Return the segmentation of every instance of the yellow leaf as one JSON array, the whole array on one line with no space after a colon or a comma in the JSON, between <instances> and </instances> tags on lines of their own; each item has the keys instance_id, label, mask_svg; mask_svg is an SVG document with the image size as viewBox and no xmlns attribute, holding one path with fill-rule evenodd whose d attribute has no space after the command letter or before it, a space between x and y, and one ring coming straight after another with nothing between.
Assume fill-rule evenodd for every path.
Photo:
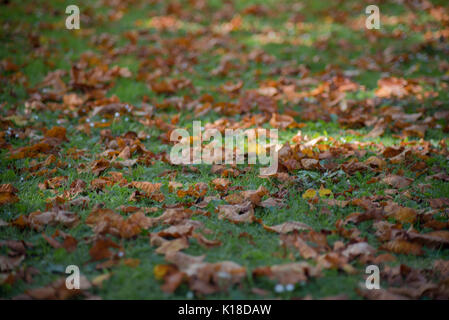
<instances>
[{"instance_id":1,"label":"yellow leaf","mask_svg":"<svg viewBox=\"0 0 449 320\"><path fill-rule=\"evenodd\" d=\"M322 197L326 197L332 195L332 191L330 189L326 189L321 187L319 191L319 196Z\"/></svg>"},{"instance_id":2,"label":"yellow leaf","mask_svg":"<svg viewBox=\"0 0 449 320\"><path fill-rule=\"evenodd\" d=\"M312 189L309 189L301 196L305 199L310 199L315 197L316 195L316 190Z\"/></svg>"}]
</instances>

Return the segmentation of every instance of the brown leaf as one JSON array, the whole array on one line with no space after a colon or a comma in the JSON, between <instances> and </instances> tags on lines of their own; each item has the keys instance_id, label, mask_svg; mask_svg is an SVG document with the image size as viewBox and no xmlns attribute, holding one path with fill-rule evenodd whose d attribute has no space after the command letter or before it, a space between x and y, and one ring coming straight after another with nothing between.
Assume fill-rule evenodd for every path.
<instances>
[{"instance_id":1,"label":"brown leaf","mask_svg":"<svg viewBox=\"0 0 449 320\"><path fill-rule=\"evenodd\" d=\"M422 255L423 253L420 245L416 243L409 242L405 240L396 239L388 242L384 244L380 247L380 249L390 251L397 254L403 254Z\"/></svg>"},{"instance_id":2,"label":"brown leaf","mask_svg":"<svg viewBox=\"0 0 449 320\"><path fill-rule=\"evenodd\" d=\"M225 178L217 178L213 180L212 179L212 184L213 184L215 189L221 191L226 191L231 183L231 181Z\"/></svg>"},{"instance_id":3,"label":"brown leaf","mask_svg":"<svg viewBox=\"0 0 449 320\"><path fill-rule=\"evenodd\" d=\"M161 215L155 218L151 218L155 225L156 224L168 224L170 225L181 224L181 222L191 217L193 213L193 211L187 209L181 208L169 208L164 211Z\"/></svg>"},{"instance_id":4,"label":"brown leaf","mask_svg":"<svg viewBox=\"0 0 449 320\"><path fill-rule=\"evenodd\" d=\"M217 247L215 246L219 246L223 243L219 240L210 240L205 237L201 234L197 233L195 233L191 236L197 240L199 244L206 248Z\"/></svg>"},{"instance_id":5,"label":"brown leaf","mask_svg":"<svg viewBox=\"0 0 449 320\"><path fill-rule=\"evenodd\" d=\"M293 117L290 116L285 114L283 115L282 115L274 113L273 114L269 122L270 125L275 128L279 128L284 129L288 127L295 126L296 123Z\"/></svg>"},{"instance_id":6,"label":"brown leaf","mask_svg":"<svg viewBox=\"0 0 449 320\"><path fill-rule=\"evenodd\" d=\"M416 221L417 215L416 211L413 208L403 207L393 202L390 202L384 209L388 216L393 216L396 220L404 223L406 222L410 223L414 223Z\"/></svg>"},{"instance_id":7,"label":"brown leaf","mask_svg":"<svg viewBox=\"0 0 449 320\"><path fill-rule=\"evenodd\" d=\"M115 243L111 240L107 238L101 238L96 240L94 244L89 251L89 253L93 261L96 261L105 259L110 258L113 256L113 252L108 249L113 248L120 248L120 246Z\"/></svg>"},{"instance_id":8,"label":"brown leaf","mask_svg":"<svg viewBox=\"0 0 449 320\"><path fill-rule=\"evenodd\" d=\"M78 242L75 238L69 235L64 236L64 240L62 246L67 252L72 252L76 250Z\"/></svg>"},{"instance_id":9,"label":"brown leaf","mask_svg":"<svg viewBox=\"0 0 449 320\"><path fill-rule=\"evenodd\" d=\"M52 211L42 212L38 211L30 213L28 216L23 216L25 220L26 226L29 226L36 230L41 230L44 226L48 225L52 226L56 226L60 224L64 226L69 228L73 227L77 225L79 221L79 216L75 213L64 210L62 210L54 207Z\"/></svg>"},{"instance_id":10,"label":"brown leaf","mask_svg":"<svg viewBox=\"0 0 449 320\"><path fill-rule=\"evenodd\" d=\"M66 128L64 127L58 127L56 126L51 129L45 132L45 137L51 138L55 138L61 140L68 141L67 137L66 136Z\"/></svg>"},{"instance_id":11,"label":"brown leaf","mask_svg":"<svg viewBox=\"0 0 449 320\"><path fill-rule=\"evenodd\" d=\"M294 231L311 230L311 228L307 225L301 222L293 221L289 221L278 225L272 226L270 226L264 225L264 229L274 232L282 234L286 234Z\"/></svg>"},{"instance_id":12,"label":"brown leaf","mask_svg":"<svg viewBox=\"0 0 449 320\"><path fill-rule=\"evenodd\" d=\"M371 157L364 161L365 164L368 165L373 168L382 170L383 169L386 167L386 162L382 159L378 157L374 156Z\"/></svg>"},{"instance_id":13,"label":"brown leaf","mask_svg":"<svg viewBox=\"0 0 449 320\"><path fill-rule=\"evenodd\" d=\"M321 167L318 160L314 159L310 159L306 158L307 159L301 159L301 164L305 170L313 170L320 169Z\"/></svg>"},{"instance_id":14,"label":"brown leaf","mask_svg":"<svg viewBox=\"0 0 449 320\"><path fill-rule=\"evenodd\" d=\"M342 252L343 255L351 259L361 255L365 256L368 255L374 255L376 251L376 249L375 249L366 242L358 242L360 243L351 244L344 250Z\"/></svg>"},{"instance_id":15,"label":"brown leaf","mask_svg":"<svg viewBox=\"0 0 449 320\"><path fill-rule=\"evenodd\" d=\"M203 262L204 256L196 257L190 256L181 252L176 252L166 254L166 260L176 265L180 271L184 273L187 277L189 286L192 291L203 294L210 294L228 289L232 285L240 282L246 275L246 269L231 261L227 261L212 263Z\"/></svg>"},{"instance_id":16,"label":"brown leaf","mask_svg":"<svg viewBox=\"0 0 449 320\"><path fill-rule=\"evenodd\" d=\"M267 195L269 193L267 189L263 186L261 186L256 190L249 190L243 191L239 194L246 200L251 201L251 203L255 205L259 205L263 196Z\"/></svg>"},{"instance_id":17,"label":"brown leaf","mask_svg":"<svg viewBox=\"0 0 449 320\"><path fill-rule=\"evenodd\" d=\"M164 254L176 252L185 249L189 247L189 243L187 239L188 238L182 237L177 239L171 240L163 240L160 245L156 250L155 252L159 254ZM153 241L153 237L151 243L153 245L157 243L157 241Z\"/></svg>"},{"instance_id":18,"label":"brown leaf","mask_svg":"<svg viewBox=\"0 0 449 320\"><path fill-rule=\"evenodd\" d=\"M332 199L326 198L322 198L319 200L325 203L330 206L337 206L342 208L346 207L349 202L349 201L342 200L338 200L331 198Z\"/></svg>"},{"instance_id":19,"label":"brown leaf","mask_svg":"<svg viewBox=\"0 0 449 320\"><path fill-rule=\"evenodd\" d=\"M339 250L334 243L334 252L330 252L320 256L316 259L317 261L317 267L327 269L333 269L342 270L349 274L354 274L358 272L353 266L349 264L349 258L338 252L335 250ZM343 245L343 243L340 244Z\"/></svg>"},{"instance_id":20,"label":"brown leaf","mask_svg":"<svg viewBox=\"0 0 449 320\"><path fill-rule=\"evenodd\" d=\"M383 123L379 123L374 126L374 128L365 136L369 138L374 138L382 136L384 134L386 127L387 126Z\"/></svg>"},{"instance_id":21,"label":"brown leaf","mask_svg":"<svg viewBox=\"0 0 449 320\"><path fill-rule=\"evenodd\" d=\"M397 189L402 189L408 187L413 181L413 179L412 179L397 175L388 175L390 176L386 176L382 181L387 184Z\"/></svg>"},{"instance_id":22,"label":"brown leaf","mask_svg":"<svg viewBox=\"0 0 449 320\"><path fill-rule=\"evenodd\" d=\"M436 260L438 261L434 261L433 267L441 276L445 278L449 277L449 261L447 260Z\"/></svg>"},{"instance_id":23,"label":"brown leaf","mask_svg":"<svg viewBox=\"0 0 449 320\"><path fill-rule=\"evenodd\" d=\"M244 197L239 193L234 193L229 195L225 197L224 196L224 200L231 204L239 204L245 201Z\"/></svg>"},{"instance_id":24,"label":"brown leaf","mask_svg":"<svg viewBox=\"0 0 449 320\"><path fill-rule=\"evenodd\" d=\"M297 235L293 243L294 245L298 250L303 258L306 259L316 258L318 254L317 254L316 250L307 244L301 237Z\"/></svg>"},{"instance_id":25,"label":"brown leaf","mask_svg":"<svg viewBox=\"0 0 449 320\"><path fill-rule=\"evenodd\" d=\"M356 291L359 295L366 299L373 300L408 300L408 298L404 296L392 293L386 289L382 289L372 290L361 288L357 288Z\"/></svg>"},{"instance_id":26,"label":"brown leaf","mask_svg":"<svg viewBox=\"0 0 449 320\"><path fill-rule=\"evenodd\" d=\"M91 171L94 175L98 176L103 172L109 168L110 168L111 164L108 160L104 159L99 159L101 160L94 161L90 166Z\"/></svg>"},{"instance_id":27,"label":"brown leaf","mask_svg":"<svg viewBox=\"0 0 449 320\"><path fill-rule=\"evenodd\" d=\"M131 186L143 191L145 196L150 198L156 201L161 202L165 199L164 195L160 192L160 189L162 185L161 183L154 183L147 182L133 181L132 183L131 181Z\"/></svg>"},{"instance_id":28,"label":"brown leaf","mask_svg":"<svg viewBox=\"0 0 449 320\"><path fill-rule=\"evenodd\" d=\"M127 146L119 153L118 158L124 159L125 160L130 159L131 155L131 150L129 146Z\"/></svg>"},{"instance_id":29,"label":"brown leaf","mask_svg":"<svg viewBox=\"0 0 449 320\"><path fill-rule=\"evenodd\" d=\"M386 148L385 149L382 153L382 155L386 158L391 158L395 157L400 154L404 151L404 149L403 147L391 146Z\"/></svg>"},{"instance_id":30,"label":"brown leaf","mask_svg":"<svg viewBox=\"0 0 449 320\"><path fill-rule=\"evenodd\" d=\"M352 213L345 218L344 222L345 224L349 223L353 223L358 224L365 221L372 220L380 220L384 219L384 216L382 211L378 209L369 209L363 213L357 212Z\"/></svg>"},{"instance_id":31,"label":"brown leaf","mask_svg":"<svg viewBox=\"0 0 449 320\"><path fill-rule=\"evenodd\" d=\"M270 197L263 201L258 204L261 207L268 208L272 207L279 208L283 206L284 205L282 199L281 199Z\"/></svg>"},{"instance_id":32,"label":"brown leaf","mask_svg":"<svg viewBox=\"0 0 449 320\"><path fill-rule=\"evenodd\" d=\"M124 238L131 238L136 236L141 233L142 229L147 229L154 224L154 219L146 217L144 213L140 211L133 213L126 221L123 216L109 209L105 209L97 208L90 213L85 222L88 225L93 228L96 234L105 234L107 233Z\"/></svg>"},{"instance_id":33,"label":"brown leaf","mask_svg":"<svg viewBox=\"0 0 449 320\"><path fill-rule=\"evenodd\" d=\"M275 280L279 283L284 285L291 284L295 284L299 282L305 282L311 277L316 277L320 275L319 269L312 266L305 262L300 262L298 263L291 263L279 265L274 265L270 267L259 267L253 270L253 275L256 277L262 276L266 276L271 279Z\"/></svg>"},{"instance_id":34,"label":"brown leaf","mask_svg":"<svg viewBox=\"0 0 449 320\"><path fill-rule=\"evenodd\" d=\"M57 237L62 237L63 239L63 243L60 245L68 252L72 252L76 250L78 242L74 237L60 230L56 230L54 234L52 235L52 239L53 239Z\"/></svg>"},{"instance_id":35,"label":"brown leaf","mask_svg":"<svg viewBox=\"0 0 449 320\"><path fill-rule=\"evenodd\" d=\"M430 199L429 202L430 206L434 209L437 209L445 207L449 207L449 198L436 198L434 199Z\"/></svg>"},{"instance_id":36,"label":"brown leaf","mask_svg":"<svg viewBox=\"0 0 449 320\"><path fill-rule=\"evenodd\" d=\"M186 277L185 273L181 272L176 272L166 276L164 279L165 283L161 286L161 290L166 293L170 294L176 291L180 284L184 281Z\"/></svg>"},{"instance_id":37,"label":"brown leaf","mask_svg":"<svg viewBox=\"0 0 449 320\"><path fill-rule=\"evenodd\" d=\"M159 191L162 185L161 183L154 183L146 182L134 181L130 183L132 186L145 192L149 195L150 195L154 192Z\"/></svg>"},{"instance_id":38,"label":"brown leaf","mask_svg":"<svg viewBox=\"0 0 449 320\"><path fill-rule=\"evenodd\" d=\"M421 125L416 124L415 125L411 125L407 127L403 130L403 134L407 136L416 136L424 139L426 131L428 128L429 127L425 124L419 124Z\"/></svg>"},{"instance_id":39,"label":"brown leaf","mask_svg":"<svg viewBox=\"0 0 449 320\"><path fill-rule=\"evenodd\" d=\"M45 287L28 290L25 293L27 296L33 299L44 300L64 300L72 298L79 295L86 294L85 291L89 289L91 285L87 278L83 274L80 277L80 289L75 289L71 290L66 287L66 278L64 277L58 279L53 282Z\"/></svg>"},{"instance_id":40,"label":"brown leaf","mask_svg":"<svg viewBox=\"0 0 449 320\"><path fill-rule=\"evenodd\" d=\"M410 240L414 242L414 243L418 243L432 248L437 248L441 246L445 247L449 247L449 231L443 230L437 230L439 231L434 231L423 234L415 232L408 232L407 234Z\"/></svg>"},{"instance_id":41,"label":"brown leaf","mask_svg":"<svg viewBox=\"0 0 449 320\"><path fill-rule=\"evenodd\" d=\"M270 292L270 291L258 288L252 288L251 291L253 293L260 296L266 296L271 293Z\"/></svg>"},{"instance_id":42,"label":"brown leaf","mask_svg":"<svg viewBox=\"0 0 449 320\"><path fill-rule=\"evenodd\" d=\"M23 255L26 253L26 249L33 246L31 244L26 242L22 240L21 241L13 240L3 240L1 241L0 242L0 247L3 246L9 247L8 248L12 251L8 254L11 256Z\"/></svg>"},{"instance_id":43,"label":"brown leaf","mask_svg":"<svg viewBox=\"0 0 449 320\"><path fill-rule=\"evenodd\" d=\"M383 78L378 80L378 89L376 89L375 94L379 97L384 98L388 98L393 97L402 98L408 94L407 90L405 88L408 82L402 78L391 77L387 78Z\"/></svg>"},{"instance_id":44,"label":"brown leaf","mask_svg":"<svg viewBox=\"0 0 449 320\"><path fill-rule=\"evenodd\" d=\"M62 247L61 243L60 243L55 239L44 234L42 234L43 237L52 247L58 249L56 248L60 248Z\"/></svg>"},{"instance_id":45,"label":"brown leaf","mask_svg":"<svg viewBox=\"0 0 449 320\"><path fill-rule=\"evenodd\" d=\"M106 177L102 177L100 178L92 179L91 184L92 189L97 190L101 190L105 189L106 186L110 186L114 185L114 182L108 178Z\"/></svg>"},{"instance_id":46,"label":"brown leaf","mask_svg":"<svg viewBox=\"0 0 449 320\"><path fill-rule=\"evenodd\" d=\"M17 255L19 256L12 257L4 256L0 256L0 270L1 272L5 272L13 270L20 265L23 260L25 259L25 255Z\"/></svg>"},{"instance_id":47,"label":"brown leaf","mask_svg":"<svg viewBox=\"0 0 449 320\"><path fill-rule=\"evenodd\" d=\"M11 204L19 201L19 198L15 194L19 191L10 184L1 184L0 187L0 205Z\"/></svg>"},{"instance_id":48,"label":"brown leaf","mask_svg":"<svg viewBox=\"0 0 449 320\"><path fill-rule=\"evenodd\" d=\"M172 238L186 237L190 236L195 227L191 225L187 224L183 224L179 225L171 226L168 228L158 232L157 235L158 235L162 237L174 237Z\"/></svg>"},{"instance_id":49,"label":"brown leaf","mask_svg":"<svg viewBox=\"0 0 449 320\"><path fill-rule=\"evenodd\" d=\"M448 174L444 172L442 172L429 176L426 177L426 180L431 180L433 179L440 180L448 182L449 180L449 174Z\"/></svg>"},{"instance_id":50,"label":"brown leaf","mask_svg":"<svg viewBox=\"0 0 449 320\"><path fill-rule=\"evenodd\" d=\"M231 205L222 205L218 206L218 214L220 219L225 219L235 223L242 223L251 222L255 221L254 210L251 202L248 201L241 204Z\"/></svg>"}]
</instances>

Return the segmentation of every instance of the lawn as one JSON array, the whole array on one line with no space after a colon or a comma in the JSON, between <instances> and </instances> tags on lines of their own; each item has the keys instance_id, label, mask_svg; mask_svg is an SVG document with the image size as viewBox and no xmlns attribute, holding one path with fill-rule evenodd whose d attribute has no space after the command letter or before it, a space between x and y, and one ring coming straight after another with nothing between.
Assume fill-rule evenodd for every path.
<instances>
[{"instance_id":1,"label":"lawn","mask_svg":"<svg viewBox=\"0 0 449 320\"><path fill-rule=\"evenodd\" d=\"M449 298L449 153L447 145L449 136L449 12L446 1L234 1L140 1L11 1L0 3L0 297L51 299L258 299L265 298L426 299ZM246 128L278 129L278 172L268 176L260 175L261 164L177 165L170 162L170 132L179 127L192 132L193 121L201 121L204 128ZM379 30L365 28L365 6L378 3L382 25ZM68 265L78 266L83 278L81 290L68 290L65 286ZM65 8L76 3L81 11L80 30L67 30ZM379 266L381 279L378 291L365 288L367 265ZM255 146L247 142L246 153Z\"/></svg>"}]
</instances>

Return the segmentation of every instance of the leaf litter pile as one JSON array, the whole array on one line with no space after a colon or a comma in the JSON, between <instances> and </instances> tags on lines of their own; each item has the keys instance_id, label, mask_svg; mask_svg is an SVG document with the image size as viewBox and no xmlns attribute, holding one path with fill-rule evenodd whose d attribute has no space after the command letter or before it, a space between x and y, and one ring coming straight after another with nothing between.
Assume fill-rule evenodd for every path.
<instances>
[{"instance_id":1,"label":"leaf litter pile","mask_svg":"<svg viewBox=\"0 0 449 320\"><path fill-rule=\"evenodd\" d=\"M321 3L317 1L117 1L103 0L80 4L81 30L65 29L65 1L1 2L0 95L0 297L22 299L200 298L399 299L449 299L449 165L448 160L449 102L449 11L444 1L382 1L380 30L366 30L364 8L373 1L352 1ZM177 128L191 129L194 120L201 120L205 129L279 129L278 172L268 176L259 175L259 165L174 165L170 160L170 133ZM380 290L365 289L365 268L371 264L380 267ZM77 265L81 271L80 290L67 290L65 282L68 265ZM247 151L261 146L248 143Z\"/></svg>"}]
</instances>

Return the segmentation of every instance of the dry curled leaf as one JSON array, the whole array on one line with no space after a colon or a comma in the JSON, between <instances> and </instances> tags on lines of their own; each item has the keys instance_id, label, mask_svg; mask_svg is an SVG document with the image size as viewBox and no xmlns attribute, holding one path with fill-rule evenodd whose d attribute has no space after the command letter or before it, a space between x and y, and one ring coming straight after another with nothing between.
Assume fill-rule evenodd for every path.
<instances>
[{"instance_id":1,"label":"dry curled leaf","mask_svg":"<svg viewBox=\"0 0 449 320\"><path fill-rule=\"evenodd\" d=\"M252 203L248 201L240 204L230 205L222 205L218 206L218 215L220 219L225 219L235 223L240 223L251 222L255 221L254 211Z\"/></svg>"},{"instance_id":2,"label":"dry curled leaf","mask_svg":"<svg viewBox=\"0 0 449 320\"><path fill-rule=\"evenodd\" d=\"M42 229L47 225L54 226L62 225L69 228L76 226L79 222L79 218L78 214L68 211L56 208L53 208L53 210L44 212L36 211L31 213L27 216L22 215L12 223L15 225L21 227L30 227L38 231Z\"/></svg>"},{"instance_id":3,"label":"dry curled leaf","mask_svg":"<svg viewBox=\"0 0 449 320\"><path fill-rule=\"evenodd\" d=\"M228 188L231 182L231 181L225 178L217 178L213 180L212 179L212 184L213 184L215 189L221 191L226 191Z\"/></svg>"},{"instance_id":4,"label":"dry curled leaf","mask_svg":"<svg viewBox=\"0 0 449 320\"><path fill-rule=\"evenodd\" d=\"M204 257L202 256L198 257L190 256L181 252L175 252L166 254L166 260L172 263L184 274L187 279L188 284L191 290L197 293L206 294L210 294L226 290L231 286L240 282L246 275L246 269L238 264L231 261L227 261L212 263L203 262Z\"/></svg>"},{"instance_id":5,"label":"dry curled leaf","mask_svg":"<svg viewBox=\"0 0 449 320\"><path fill-rule=\"evenodd\" d=\"M89 253L93 261L97 261L110 258L113 256L113 252L109 249L112 248L119 248L121 247L111 240L107 238L101 238L96 240L94 244L89 251Z\"/></svg>"},{"instance_id":6,"label":"dry curled leaf","mask_svg":"<svg viewBox=\"0 0 449 320\"><path fill-rule=\"evenodd\" d=\"M345 256L351 259L362 255L364 256L369 255L373 255L377 250L366 242L358 242L360 243L351 244L341 253Z\"/></svg>"},{"instance_id":7,"label":"dry curled leaf","mask_svg":"<svg viewBox=\"0 0 449 320\"><path fill-rule=\"evenodd\" d=\"M189 247L189 243L187 239L188 238L183 237L172 240L163 240L165 239L156 240L156 238L152 237L151 240L151 244L154 245L159 245L155 252L159 254L165 254L179 251L185 249Z\"/></svg>"},{"instance_id":8,"label":"dry curled leaf","mask_svg":"<svg viewBox=\"0 0 449 320\"><path fill-rule=\"evenodd\" d=\"M132 186L143 191L149 196L155 192L159 192L162 185L161 183L154 183L146 182L134 181L132 182L131 183L131 187Z\"/></svg>"},{"instance_id":9,"label":"dry curled leaf","mask_svg":"<svg viewBox=\"0 0 449 320\"><path fill-rule=\"evenodd\" d=\"M72 290L67 288L66 283L66 278L64 277L58 279L53 282L45 287L32 289L25 292L26 296L32 299L45 300L64 300L72 298L81 295L86 294L86 290L91 289L91 284L87 278L82 274L79 281L81 288Z\"/></svg>"},{"instance_id":10,"label":"dry curled leaf","mask_svg":"<svg viewBox=\"0 0 449 320\"><path fill-rule=\"evenodd\" d=\"M10 184L1 184L0 187L0 206L3 205L8 204L15 203L19 201L19 199L16 194L19 191Z\"/></svg>"}]
</instances>

